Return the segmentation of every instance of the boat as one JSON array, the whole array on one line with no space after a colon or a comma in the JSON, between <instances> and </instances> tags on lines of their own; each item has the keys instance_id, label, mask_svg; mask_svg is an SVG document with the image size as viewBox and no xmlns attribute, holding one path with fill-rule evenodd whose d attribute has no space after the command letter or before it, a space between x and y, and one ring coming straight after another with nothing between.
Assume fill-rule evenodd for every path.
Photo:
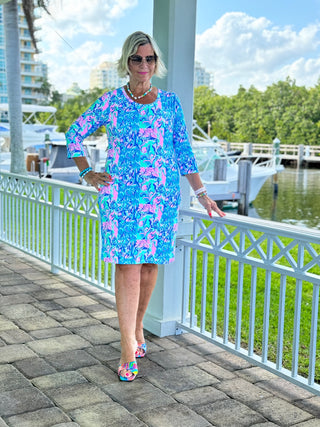
<instances>
[{"instance_id":1,"label":"boat","mask_svg":"<svg viewBox=\"0 0 320 427\"><path fill-rule=\"evenodd\" d=\"M243 156L242 153L227 153L222 147L217 137L210 138L199 126L194 120L193 125L193 151L197 160L199 171L202 181L207 189L208 194L213 200L220 201L235 201L237 197L238 189L239 161L249 158L247 156ZM249 203L253 202L257 196L263 185L269 177L275 175L284 169L283 165L279 164L279 159L274 155L270 160L259 162L259 158L255 158L252 165L249 198ZM215 163L217 159L224 159L227 165L225 179L221 180L215 180ZM191 196L192 200L195 197Z\"/></svg>"}]
</instances>

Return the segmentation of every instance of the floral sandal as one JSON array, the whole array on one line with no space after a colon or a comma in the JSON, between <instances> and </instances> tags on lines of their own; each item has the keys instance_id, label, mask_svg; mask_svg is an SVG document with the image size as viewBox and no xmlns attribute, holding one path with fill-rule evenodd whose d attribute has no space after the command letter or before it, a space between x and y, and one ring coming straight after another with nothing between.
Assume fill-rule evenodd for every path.
<instances>
[{"instance_id":1,"label":"floral sandal","mask_svg":"<svg viewBox=\"0 0 320 427\"><path fill-rule=\"evenodd\" d=\"M138 370L137 363L135 361L131 362L125 363L119 366L118 371L118 375L120 380L123 381L133 381L136 377L138 373Z\"/></svg>"},{"instance_id":2,"label":"floral sandal","mask_svg":"<svg viewBox=\"0 0 320 427\"><path fill-rule=\"evenodd\" d=\"M135 353L135 357L137 358L141 358L145 357L147 349L147 346L145 342L141 343L137 343L137 348Z\"/></svg>"}]
</instances>

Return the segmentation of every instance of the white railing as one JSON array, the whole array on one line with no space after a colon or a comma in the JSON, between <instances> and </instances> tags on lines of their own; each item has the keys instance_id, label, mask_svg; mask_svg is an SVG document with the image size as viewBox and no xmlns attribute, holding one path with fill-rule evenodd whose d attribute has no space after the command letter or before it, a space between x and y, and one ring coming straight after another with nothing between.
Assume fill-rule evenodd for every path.
<instances>
[{"instance_id":1,"label":"white railing","mask_svg":"<svg viewBox=\"0 0 320 427\"><path fill-rule=\"evenodd\" d=\"M177 242L180 264L174 267L183 273L176 279L183 281L183 294L180 302L178 297L176 303L181 305L181 319L177 319L177 327L199 335L248 360L320 395L320 359L317 350L318 316L320 273L320 232L287 225L229 214L223 218L208 219L207 215L193 210L181 210L181 221L190 224L190 217L193 217L193 233L191 237L179 238ZM20 176L0 171L0 240L32 255L51 265L52 272L64 271L114 294L114 265L102 262L99 257L101 243L99 229L97 194L92 188L45 179Z\"/></svg>"},{"instance_id":2,"label":"white railing","mask_svg":"<svg viewBox=\"0 0 320 427\"><path fill-rule=\"evenodd\" d=\"M295 160L302 156L303 160L320 160L320 145L301 145L302 149L301 153L300 151L299 145L282 144L281 142L279 153L280 157L284 159L289 159ZM225 151L232 150L241 150L245 156L249 155L246 152L250 146L249 150L252 156L268 157L272 157L274 154L274 148L272 143L268 144L264 143L249 143L218 141Z\"/></svg>"},{"instance_id":3,"label":"white railing","mask_svg":"<svg viewBox=\"0 0 320 427\"><path fill-rule=\"evenodd\" d=\"M114 294L114 265L105 263L99 257L101 241L100 237L97 198L97 190L84 186L64 183L60 181L15 175L1 171L0 176L0 240L32 255L51 265L52 272L65 271L109 292Z\"/></svg>"},{"instance_id":4,"label":"white railing","mask_svg":"<svg viewBox=\"0 0 320 427\"><path fill-rule=\"evenodd\" d=\"M320 362L317 344L320 273L320 231L307 229L235 215L209 220L207 215L193 210L182 210L181 215L193 217L193 234L191 238L181 239L179 243L184 249L184 288L181 321L179 325L182 329L195 333L250 361L320 395Z\"/></svg>"}]
</instances>

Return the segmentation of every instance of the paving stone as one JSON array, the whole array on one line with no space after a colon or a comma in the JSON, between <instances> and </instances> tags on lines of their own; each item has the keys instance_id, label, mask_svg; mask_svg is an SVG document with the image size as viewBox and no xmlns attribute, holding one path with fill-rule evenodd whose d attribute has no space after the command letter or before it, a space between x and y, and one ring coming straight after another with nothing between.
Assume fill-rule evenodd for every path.
<instances>
[{"instance_id":1,"label":"paving stone","mask_svg":"<svg viewBox=\"0 0 320 427\"><path fill-rule=\"evenodd\" d=\"M185 405L190 406L202 405L212 403L218 400L222 400L227 398L226 394L218 390L214 387L210 386L204 386L206 387L196 388L182 392L173 394L172 397L181 403Z\"/></svg>"},{"instance_id":2,"label":"paving stone","mask_svg":"<svg viewBox=\"0 0 320 427\"><path fill-rule=\"evenodd\" d=\"M80 427L80 425L76 423L72 422L67 422L69 423L62 423L56 424L53 426L51 427Z\"/></svg>"},{"instance_id":3,"label":"paving stone","mask_svg":"<svg viewBox=\"0 0 320 427\"><path fill-rule=\"evenodd\" d=\"M260 387L256 386L245 380L240 378L230 379L232 380L221 381L216 387L234 399L238 400L243 403L247 403L253 401L266 398L271 396L271 394L265 391L263 391Z\"/></svg>"},{"instance_id":4,"label":"paving stone","mask_svg":"<svg viewBox=\"0 0 320 427\"><path fill-rule=\"evenodd\" d=\"M64 297L66 297L66 295L71 296L69 297L74 296L82 296L82 293L75 289L68 286L62 289L62 290L64 294Z\"/></svg>"},{"instance_id":5,"label":"paving stone","mask_svg":"<svg viewBox=\"0 0 320 427\"><path fill-rule=\"evenodd\" d=\"M38 388L42 390L46 390L52 388L59 388L65 386L75 385L76 384L87 383L86 378L78 372L72 371L64 371L66 372L61 372L48 375L41 376L32 380L32 383Z\"/></svg>"},{"instance_id":6,"label":"paving stone","mask_svg":"<svg viewBox=\"0 0 320 427\"><path fill-rule=\"evenodd\" d=\"M0 365L0 392L10 391L22 388L31 387L31 383L16 369L11 365Z\"/></svg>"},{"instance_id":7,"label":"paving stone","mask_svg":"<svg viewBox=\"0 0 320 427\"><path fill-rule=\"evenodd\" d=\"M33 340L33 339L30 335L23 331L19 329L12 329L14 330L4 331L0 332L0 338L5 342L8 344L22 344Z\"/></svg>"},{"instance_id":8,"label":"paving stone","mask_svg":"<svg viewBox=\"0 0 320 427\"><path fill-rule=\"evenodd\" d=\"M12 295L6 296L0 296L0 313L2 313L2 309L6 306L8 306L20 304L24 304L31 303L37 301L30 295L21 293L19 294Z\"/></svg>"},{"instance_id":9,"label":"paving stone","mask_svg":"<svg viewBox=\"0 0 320 427\"><path fill-rule=\"evenodd\" d=\"M10 426L15 427L49 427L62 423L70 421L70 418L65 414L58 408L48 408L46 409L41 409L37 411L24 413L24 414L12 416L7 419Z\"/></svg>"},{"instance_id":10,"label":"paving stone","mask_svg":"<svg viewBox=\"0 0 320 427\"><path fill-rule=\"evenodd\" d=\"M26 293L37 292L41 290L41 289L42 288L37 285L30 283L23 283L25 284L13 285L5 286L1 286L1 294L4 295L9 295L21 293Z\"/></svg>"},{"instance_id":11,"label":"paving stone","mask_svg":"<svg viewBox=\"0 0 320 427\"><path fill-rule=\"evenodd\" d=\"M47 314L56 320L60 322L68 320L72 320L84 317L88 317L88 315L83 311L77 308L68 308L70 309L65 309L55 310L49 311Z\"/></svg>"},{"instance_id":12,"label":"paving stone","mask_svg":"<svg viewBox=\"0 0 320 427\"><path fill-rule=\"evenodd\" d=\"M82 336L84 338L88 341L95 345L104 344L108 344L115 341L120 341L121 337L119 332L105 325L97 324L99 325L85 327L81 328L77 328L74 332L78 335Z\"/></svg>"},{"instance_id":13,"label":"paving stone","mask_svg":"<svg viewBox=\"0 0 320 427\"><path fill-rule=\"evenodd\" d=\"M221 380L225 379L229 379L236 378L236 375L232 372L219 366L212 362L209 361L198 364L197 366L212 375Z\"/></svg>"},{"instance_id":14,"label":"paving stone","mask_svg":"<svg viewBox=\"0 0 320 427\"><path fill-rule=\"evenodd\" d=\"M250 404L251 407L263 415L269 420L276 423L280 424L282 426L290 426L296 424L300 422L306 421L313 417L307 412L302 410L290 403L284 400L277 397L270 397L270 398L259 400Z\"/></svg>"},{"instance_id":15,"label":"paving stone","mask_svg":"<svg viewBox=\"0 0 320 427\"><path fill-rule=\"evenodd\" d=\"M223 400L219 400L215 402L197 407L197 413L201 415L215 426L228 427L247 427L258 423L262 423L267 420L262 416L245 405L229 398Z\"/></svg>"},{"instance_id":16,"label":"paving stone","mask_svg":"<svg viewBox=\"0 0 320 427\"><path fill-rule=\"evenodd\" d=\"M202 356L206 356L205 355L217 353L223 351L221 348L216 345L209 342L203 342L205 343L201 343L193 345L187 347L188 349L189 350L194 352Z\"/></svg>"},{"instance_id":17,"label":"paving stone","mask_svg":"<svg viewBox=\"0 0 320 427\"><path fill-rule=\"evenodd\" d=\"M67 285L65 283L61 282L57 282L50 280L48 280L44 282L46 283L42 283L42 288L47 289L63 289L67 287Z\"/></svg>"},{"instance_id":18,"label":"paving stone","mask_svg":"<svg viewBox=\"0 0 320 427\"><path fill-rule=\"evenodd\" d=\"M55 369L44 360L41 358L37 357L35 358L30 358L15 362L15 366L24 376L28 378L32 378L44 375L47 375L56 372Z\"/></svg>"},{"instance_id":19,"label":"paving stone","mask_svg":"<svg viewBox=\"0 0 320 427\"><path fill-rule=\"evenodd\" d=\"M11 330L18 329L17 325L15 325L12 321L5 318L5 316L0 315L0 331L6 331Z\"/></svg>"},{"instance_id":20,"label":"paving stone","mask_svg":"<svg viewBox=\"0 0 320 427\"><path fill-rule=\"evenodd\" d=\"M198 336L191 333L184 333L177 335L169 336L168 339L175 342L181 346L188 346L198 344L204 344L206 341L202 338Z\"/></svg>"},{"instance_id":21,"label":"paving stone","mask_svg":"<svg viewBox=\"0 0 320 427\"><path fill-rule=\"evenodd\" d=\"M304 410L310 413L314 416L320 419L320 396L314 396L314 397L306 399L295 401L295 405ZM319 425L320 427L320 423L319 421Z\"/></svg>"},{"instance_id":22,"label":"paving stone","mask_svg":"<svg viewBox=\"0 0 320 427\"><path fill-rule=\"evenodd\" d=\"M96 325L101 325L101 322L98 320L88 316L89 317L85 317L73 320L70 320L62 322L62 325L67 328L72 329L70 330L75 331L78 329L77 328Z\"/></svg>"},{"instance_id":23,"label":"paving stone","mask_svg":"<svg viewBox=\"0 0 320 427\"><path fill-rule=\"evenodd\" d=\"M274 374L267 370L259 367L254 366L246 369L243 369L237 372L237 375L253 383L255 383L261 381L274 379L279 378Z\"/></svg>"},{"instance_id":24,"label":"paving stone","mask_svg":"<svg viewBox=\"0 0 320 427\"><path fill-rule=\"evenodd\" d=\"M85 351L83 350L72 350L74 351L63 352L50 355L44 359L57 370L62 371L74 370L89 366L95 365L100 363L99 361Z\"/></svg>"},{"instance_id":25,"label":"paving stone","mask_svg":"<svg viewBox=\"0 0 320 427\"><path fill-rule=\"evenodd\" d=\"M35 306L35 307L44 312L55 310L58 310L62 308L59 304L53 301L47 300L43 301L38 301L32 304Z\"/></svg>"},{"instance_id":26,"label":"paving stone","mask_svg":"<svg viewBox=\"0 0 320 427\"><path fill-rule=\"evenodd\" d=\"M67 296L61 290L57 290L53 289L54 290L50 290L46 289L48 290L43 290L39 292L36 293L36 295L34 295L39 301L46 300L52 300L61 298L65 298Z\"/></svg>"},{"instance_id":27,"label":"paving stone","mask_svg":"<svg viewBox=\"0 0 320 427\"><path fill-rule=\"evenodd\" d=\"M314 418L307 421L301 423L295 424L295 427L319 427L320 425L319 418Z\"/></svg>"},{"instance_id":28,"label":"paving stone","mask_svg":"<svg viewBox=\"0 0 320 427\"><path fill-rule=\"evenodd\" d=\"M225 368L226 369L232 370L236 370L248 368L252 366L252 364L251 364L244 359L240 357L226 351L222 351L224 352L219 352L212 354L206 356L207 359Z\"/></svg>"},{"instance_id":29,"label":"paving stone","mask_svg":"<svg viewBox=\"0 0 320 427\"><path fill-rule=\"evenodd\" d=\"M175 427L209 427L210 425L207 420L193 411L189 408L183 405L179 404L175 404L170 406L160 408L156 408L142 413L138 415L141 420L146 423L147 427L167 427L174 424Z\"/></svg>"},{"instance_id":30,"label":"paving stone","mask_svg":"<svg viewBox=\"0 0 320 427\"><path fill-rule=\"evenodd\" d=\"M74 335L67 335L58 337L45 339L38 341L29 342L27 345L35 352L42 356L73 350L86 348L90 346L90 343L81 337Z\"/></svg>"},{"instance_id":31,"label":"paving stone","mask_svg":"<svg viewBox=\"0 0 320 427\"><path fill-rule=\"evenodd\" d=\"M142 359L138 359L139 375L139 377L146 377L146 378L150 376L155 372L159 373L160 372L164 369L160 367L156 363L152 361L147 357L146 357ZM112 365L116 368L117 368L117 364ZM119 359L120 358L116 359L116 363L117 363Z\"/></svg>"},{"instance_id":32,"label":"paving stone","mask_svg":"<svg viewBox=\"0 0 320 427\"><path fill-rule=\"evenodd\" d=\"M69 411L75 409L88 406L89 407L97 403L99 403L111 401L110 397L105 394L102 390L95 386L90 384L75 384L77 385L66 386L58 388L50 389L46 390L46 394L60 407L65 411Z\"/></svg>"},{"instance_id":33,"label":"paving stone","mask_svg":"<svg viewBox=\"0 0 320 427\"><path fill-rule=\"evenodd\" d=\"M24 359L32 357L35 357L36 355L33 351L24 344L14 344L12 345L8 345L1 348L0 355L0 363L11 363L15 361Z\"/></svg>"},{"instance_id":34,"label":"paving stone","mask_svg":"<svg viewBox=\"0 0 320 427\"><path fill-rule=\"evenodd\" d=\"M131 414L124 408L117 403L113 402L107 402L91 406L90 408L77 409L71 412L70 416L82 427L136 427L145 426L145 424L140 421L132 414Z\"/></svg>"},{"instance_id":35,"label":"paving stone","mask_svg":"<svg viewBox=\"0 0 320 427\"><path fill-rule=\"evenodd\" d=\"M118 317L111 317L113 318L103 319L100 321L108 326L112 327L114 329L119 330L119 322Z\"/></svg>"},{"instance_id":36,"label":"paving stone","mask_svg":"<svg viewBox=\"0 0 320 427\"><path fill-rule=\"evenodd\" d=\"M69 335L73 333L72 332L65 328L61 326L58 326L60 327L44 329L36 330L30 332L30 335L36 339L41 339L57 337L65 335Z\"/></svg>"},{"instance_id":37,"label":"paving stone","mask_svg":"<svg viewBox=\"0 0 320 427\"><path fill-rule=\"evenodd\" d=\"M91 298L85 295L80 295L82 296L72 296L64 298L61 298L57 301L56 302L63 306L67 308L78 307L86 306L96 304L96 301L95 301Z\"/></svg>"},{"instance_id":38,"label":"paving stone","mask_svg":"<svg viewBox=\"0 0 320 427\"><path fill-rule=\"evenodd\" d=\"M105 366L101 365L95 365L93 366L87 367L79 369L79 373L84 376L87 380L99 386L102 386L107 385L113 383L118 383L119 381L118 377L113 370L112 370Z\"/></svg>"},{"instance_id":39,"label":"paving stone","mask_svg":"<svg viewBox=\"0 0 320 427\"><path fill-rule=\"evenodd\" d=\"M175 403L174 399L164 393L156 387L142 379L136 379L135 381L124 383L119 381L113 384L101 388L111 397L111 398L119 403L132 413L137 413L147 411L162 406L169 405Z\"/></svg>"},{"instance_id":40,"label":"paving stone","mask_svg":"<svg viewBox=\"0 0 320 427\"><path fill-rule=\"evenodd\" d=\"M42 314L44 315L33 317L29 317L20 319L16 319L15 321L19 326L21 328L28 332L40 329L53 328L61 326L58 322L51 318Z\"/></svg>"},{"instance_id":41,"label":"paving stone","mask_svg":"<svg viewBox=\"0 0 320 427\"><path fill-rule=\"evenodd\" d=\"M216 384L219 382L216 378L212 376L200 369L195 366L189 366L175 369L171 369L161 370L157 369L146 377L150 382L164 391L170 394L176 392L187 390L194 388Z\"/></svg>"},{"instance_id":42,"label":"paving stone","mask_svg":"<svg viewBox=\"0 0 320 427\"><path fill-rule=\"evenodd\" d=\"M86 350L87 352L95 358L102 362L106 362L114 359L119 360L121 355L120 351L115 349L113 346L109 345L97 345L99 346L94 346L87 349Z\"/></svg>"},{"instance_id":43,"label":"paving stone","mask_svg":"<svg viewBox=\"0 0 320 427\"><path fill-rule=\"evenodd\" d=\"M154 336L152 336L148 339L161 347L167 351L175 348L179 348L179 345L175 342L171 340L168 338L161 338Z\"/></svg>"},{"instance_id":44,"label":"paving stone","mask_svg":"<svg viewBox=\"0 0 320 427\"><path fill-rule=\"evenodd\" d=\"M270 380L259 382L258 386L285 400L291 401L310 398L315 395L309 391L302 388L284 379L276 377Z\"/></svg>"},{"instance_id":45,"label":"paving stone","mask_svg":"<svg viewBox=\"0 0 320 427\"><path fill-rule=\"evenodd\" d=\"M152 354L148 355L149 358L164 368L168 369L192 365L203 362L205 359L198 355L186 349L186 348L179 347L170 350L159 352Z\"/></svg>"},{"instance_id":46,"label":"paving stone","mask_svg":"<svg viewBox=\"0 0 320 427\"><path fill-rule=\"evenodd\" d=\"M44 313L39 310L31 305L32 304L9 304L11 305L7 305L0 307L0 313L5 315L8 318L12 320L20 320L24 318L40 316L45 317Z\"/></svg>"},{"instance_id":47,"label":"paving stone","mask_svg":"<svg viewBox=\"0 0 320 427\"><path fill-rule=\"evenodd\" d=\"M26 387L26 388L9 391L0 393L0 415L3 417L21 414L25 412L31 412L36 410L53 406L52 402L42 393L38 390L32 387Z\"/></svg>"}]
</instances>

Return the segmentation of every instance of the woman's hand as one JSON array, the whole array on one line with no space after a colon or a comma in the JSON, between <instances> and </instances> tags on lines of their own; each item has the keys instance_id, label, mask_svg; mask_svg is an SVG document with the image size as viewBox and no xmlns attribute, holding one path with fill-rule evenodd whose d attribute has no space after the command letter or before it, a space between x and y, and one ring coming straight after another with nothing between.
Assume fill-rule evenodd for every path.
<instances>
[{"instance_id":1,"label":"woman's hand","mask_svg":"<svg viewBox=\"0 0 320 427\"><path fill-rule=\"evenodd\" d=\"M224 217L226 214L226 213L220 210L217 205L216 202L206 195L205 196L199 197L198 200L203 207L207 210L209 216L212 217L212 211L216 212L220 217Z\"/></svg>"},{"instance_id":2,"label":"woman's hand","mask_svg":"<svg viewBox=\"0 0 320 427\"><path fill-rule=\"evenodd\" d=\"M84 178L88 184L94 186L99 192L100 188L99 186L109 186L112 181L112 176L106 172L99 172L89 171L84 177Z\"/></svg>"}]
</instances>

